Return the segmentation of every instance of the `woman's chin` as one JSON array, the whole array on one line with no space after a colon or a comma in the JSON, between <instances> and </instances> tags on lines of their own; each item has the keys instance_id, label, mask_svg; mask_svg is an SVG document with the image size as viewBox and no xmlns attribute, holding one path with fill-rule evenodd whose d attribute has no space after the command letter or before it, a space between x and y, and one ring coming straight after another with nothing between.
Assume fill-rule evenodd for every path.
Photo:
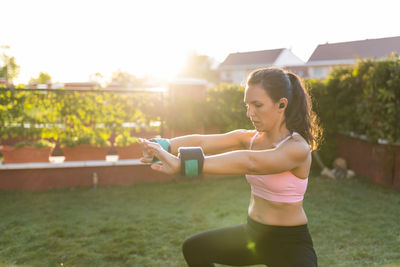
<instances>
[{"instance_id":1,"label":"woman's chin","mask_svg":"<svg viewBox=\"0 0 400 267\"><path fill-rule=\"evenodd\" d=\"M255 129L258 131L262 131L262 129L260 125L254 124Z\"/></svg>"}]
</instances>

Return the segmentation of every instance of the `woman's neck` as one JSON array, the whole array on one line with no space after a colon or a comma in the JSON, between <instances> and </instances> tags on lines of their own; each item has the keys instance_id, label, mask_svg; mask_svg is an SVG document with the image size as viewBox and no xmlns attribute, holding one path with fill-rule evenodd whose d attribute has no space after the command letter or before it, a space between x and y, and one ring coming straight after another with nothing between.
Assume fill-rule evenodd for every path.
<instances>
[{"instance_id":1,"label":"woman's neck","mask_svg":"<svg viewBox=\"0 0 400 267\"><path fill-rule=\"evenodd\" d=\"M273 130L269 131L263 131L262 134L264 136L265 140L269 140L267 141L272 144L276 144L278 143L291 134L290 132L286 127L286 125L284 125L278 129Z\"/></svg>"}]
</instances>

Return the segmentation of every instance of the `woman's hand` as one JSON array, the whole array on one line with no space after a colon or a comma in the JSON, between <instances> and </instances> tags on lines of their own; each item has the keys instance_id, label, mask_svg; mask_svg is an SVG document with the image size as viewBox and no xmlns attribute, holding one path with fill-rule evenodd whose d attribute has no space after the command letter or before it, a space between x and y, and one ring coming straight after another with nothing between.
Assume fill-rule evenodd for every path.
<instances>
[{"instance_id":1,"label":"woman's hand","mask_svg":"<svg viewBox=\"0 0 400 267\"><path fill-rule=\"evenodd\" d=\"M139 140L142 146L144 157L139 160L144 163L152 163L153 157L157 157L160 161L151 165L151 169L162 172L169 174L177 174L180 170L180 159L172 154L169 153L162 148L160 144L153 142L151 142L145 139L139 138Z\"/></svg>"},{"instance_id":2,"label":"woman's hand","mask_svg":"<svg viewBox=\"0 0 400 267\"><path fill-rule=\"evenodd\" d=\"M146 163L152 163L153 161L154 156L150 152L150 150L146 149L143 141L147 139L139 138L138 137L141 146L143 157L141 158L140 159L141 162Z\"/></svg>"}]
</instances>

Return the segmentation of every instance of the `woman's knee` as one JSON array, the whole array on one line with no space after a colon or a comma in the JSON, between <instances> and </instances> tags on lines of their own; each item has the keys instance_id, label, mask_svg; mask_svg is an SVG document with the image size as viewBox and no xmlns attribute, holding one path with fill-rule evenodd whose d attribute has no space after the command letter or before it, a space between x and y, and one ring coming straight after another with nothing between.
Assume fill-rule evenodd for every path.
<instances>
[{"instance_id":1,"label":"woman's knee","mask_svg":"<svg viewBox=\"0 0 400 267\"><path fill-rule=\"evenodd\" d=\"M191 236L184 241L182 245L182 251L186 258L186 255L192 255L196 253L196 250L202 249L200 248L199 248L197 244L198 242L196 236Z\"/></svg>"},{"instance_id":2,"label":"woman's knee","mask_svg":"<svg viewBox=\"0 0 400 267\"><path fill-rule=\"evenodd\" d=\"M207 254L206 250L207 246L204 246L203 242L199 235L195 236L190 237L184 241L182 245L182 249L183 255L189 267L190 266L214 266L214 265L210 260Z\"/></svg>"}]
</instances>

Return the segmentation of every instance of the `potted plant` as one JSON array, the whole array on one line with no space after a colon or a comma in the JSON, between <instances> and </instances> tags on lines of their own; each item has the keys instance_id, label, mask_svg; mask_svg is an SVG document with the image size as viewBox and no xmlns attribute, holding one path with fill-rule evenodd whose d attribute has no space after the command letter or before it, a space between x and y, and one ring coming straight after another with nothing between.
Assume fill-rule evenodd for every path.
<instances>
[{"instance_id":1,"label":"potted plant","mask_svg":"<svg viewBox=\"0 0 400 267\"><path fill-rule=\"evenodd\" d=\"M101 135L89 134L84 134L78 137L64 137L60 139L60 144L65 156L65 161L75 161L98 160L105 160L107 153L110 148L110 143L106 138Z\"/></svg>"},{"instance_id":2,"label":"potted plant","mask_svg":"<svg viewBox=\"0 0 400 267\"><path fill-rule=\"evenodd\" d=\"M119 158L120 159L131 159L138 158L142 157L142 150L138 138L134 137L130 137L129 132L125 132L122 134L120 134L116 136L115 140L115 144Z\"/></svg>"},{"instance_id":3,"label":"potted plant","mask_svg":"<svg viewBox=\"0 0 400 267\"><path fill-rule=\"evenodd\" d=\"M46 140L42 139L34 142L25 141L17 143L13 146L4 146L0 149L3 155L3 163L17 163L40 162L49 162L49 158L55 146L55 144Z\"/></svg>"}]
</instances>

